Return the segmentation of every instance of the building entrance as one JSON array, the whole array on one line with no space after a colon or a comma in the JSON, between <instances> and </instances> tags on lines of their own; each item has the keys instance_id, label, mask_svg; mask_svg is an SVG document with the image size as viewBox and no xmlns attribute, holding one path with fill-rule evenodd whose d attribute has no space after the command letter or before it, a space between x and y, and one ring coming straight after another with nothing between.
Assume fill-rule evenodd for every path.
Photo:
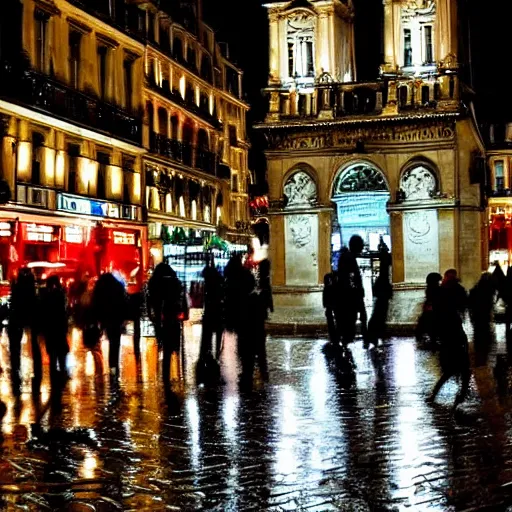
<instances>
[{"instance_id":1,"label":"building entrance","mask_svg":"<svg viewBox=\"0 0 512 512\"><path fill-rule=\"evenodd\" d=\"M350 238L354 235L359 235L363 238L365 245L364 253L359 260L365 291L365 300L367 308L371 307L373 299L372 286L379 272L378 255L378 249L381 238L391 251L391 245L389 215L386 209L390 196L387 184L383 175L378 169L366 163L359 163L351 166L340 173L334 183L332 200L335 205L335 212L331 237L332 267L336 268L341 249L348 246Z\"/></svg>"}]
</instances>

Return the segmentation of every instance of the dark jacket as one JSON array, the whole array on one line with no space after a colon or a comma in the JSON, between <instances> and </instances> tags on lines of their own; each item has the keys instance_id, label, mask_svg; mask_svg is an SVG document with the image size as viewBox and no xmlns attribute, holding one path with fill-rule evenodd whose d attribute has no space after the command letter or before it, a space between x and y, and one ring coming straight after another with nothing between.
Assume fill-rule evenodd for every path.
<instances>
[{"instance_id":1,"label":"dark jacket","mask_svg":"<svg viewBox=\"0 0 512 512\"><path fill-rule=\"evenodd\" d=\"M116 279L111 273L105 273L100 276L95 286L93 293L92 305L94 310L94 314L98 321L103 327L107 325L117 325L121 324L126 320L127 314L127 301L125 289L122 283Z\"/></svg>"}]
</instances>

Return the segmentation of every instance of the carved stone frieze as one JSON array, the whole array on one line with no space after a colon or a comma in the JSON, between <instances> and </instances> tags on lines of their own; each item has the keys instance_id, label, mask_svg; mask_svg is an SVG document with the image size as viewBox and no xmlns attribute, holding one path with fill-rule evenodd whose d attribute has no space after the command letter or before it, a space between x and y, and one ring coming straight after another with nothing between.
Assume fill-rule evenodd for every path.
<instances>
[{"instance_id":1,"label":"carved stone frieze","mask_svg":"<svg viewBox=\"0 0 512 512\"><path fill-rule=\"evenodd\" d=\"M328 148L340 148L353 149L357 143L386 143L395 144L453 140L455 135L455 125L451 122L435 122L426 124L422 123L410 124L399 126L377 126L356 128L352 127L345 128L341 126L333 127L326 127L324 132L316 131L312 133L284 133L270 132L267 137L270 150L316 150Z\"/></svg>"}]
</instances>

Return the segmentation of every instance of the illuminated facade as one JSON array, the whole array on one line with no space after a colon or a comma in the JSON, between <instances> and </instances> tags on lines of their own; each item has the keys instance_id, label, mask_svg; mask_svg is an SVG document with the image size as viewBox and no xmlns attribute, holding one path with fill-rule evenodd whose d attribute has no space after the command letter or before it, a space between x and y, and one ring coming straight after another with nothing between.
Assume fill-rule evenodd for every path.
<instances>
[{"instance_id":1,"label":"illuminated facade","mask_svg":"<svg viewBox=\"0 0 512 512\"><path fill-rule=\"evenodd\" d=\"M236 232L236 226L248 220L247 188L250 181L245 120L248 105L241 100L241 72L224 57L211 29L202 22L200 1L190 0L165 12L157 9L158 2L111 0L13 0L5 4L0 22L0 94L2 191L11 197L0 209L0 281L10 279L20 267L35 261L77 267L76 274L118 270L136 292L146 277L146 269L155 262L149 257L148 236L161 242L163 226L188 228L213 233L220 225L227 238Z\"/></svg>"},{"instance_id":2,"label":"illuminated facade","mask_svg":"<svg viewBox=\"0 0 512 512\"><path fill-rule=\"evenodd\" d=\"M482 190L484 182L477 165L485 149L470 110L471 98L462 98L463 91L460 65L457 2L452 0L384 0L384 62L374 82L358 83L354 56L354 8L350 0L297 0L267 2L270 27L270 74L268 86L269 114L259 128L266 136L269 191L270 243L277 317L299 322L307 318L322 318L321 294L323 279L343 246L355 232L364 237L367 249L361 265L366 276L367 297L371 298L371 277L375 277L375 253L382 236L393 254L392 278L395 291L391 314L393 323L404 325L416 322L427 273L457 268L465 286L471 286L487 265L487 241Z\"/></svg>"},{"instance_id":3,"label":"illuminated facade","mask_svg":"<svg viewBox=\"0 0 512 512\"><path fill-rule=\"evenodd\" d=\"M156 261L165 256L163 229L172 232L177 226L199 232L198 240L216 232L220 224L228 238L236 236L236 225L248 223L248 185L251 181L248 169L248 146L245 121L248 107L242 100L242 74L223 54L211 28L202 22L201 2L189 2L188 9L173 7L157 9L156 3L140 2L146 20L147 40L144 61L144 144L149 150L144 159L146 183L146 202L153 255Z\"/></svg>"},{"instance_id":4,"label":"illuminated facade","mask_svg":"<svg viewBox=\"0 0 512 512\"><path fill-rule=\"evenodd\" d=\"M143 149L141 103L142 78L145 46L136 35L137 29L125 11L114 13L109 2L95 10L88 9L85 2L56 0L15 0L4 5L1 20L0 116L2 120L1 176L10 191L11 201L0 209L0 217L6 229L0 241L3 279L11 278L19 267L39 261L75 269L77 273L88 271L94 274L108 270L120 272L128 283L129 291L137 291L142 283L146 234L142 209L143 190L141 177ZM116 23L122 16L126 16L126 23Z\"/></svg>"},{"instance_id":5,"label":"illuminated facade","mask_svg":"<svg viewBox=\"0 0 512 512\"><path fill-rule=\"evenodd\" d=\"M505 272L512 262L512 152L512 123L496 123L484 127L484 137L486 138L488 179L487 194L489 241L489 264L499 262Z\"/></svg>"}]
</instances>

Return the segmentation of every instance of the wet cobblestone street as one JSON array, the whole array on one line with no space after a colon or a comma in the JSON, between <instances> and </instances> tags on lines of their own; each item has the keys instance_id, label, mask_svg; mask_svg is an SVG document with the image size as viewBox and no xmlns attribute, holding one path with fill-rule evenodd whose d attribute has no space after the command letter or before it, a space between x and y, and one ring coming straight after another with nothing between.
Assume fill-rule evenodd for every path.
<instances>
[{"instance_id":1,"label":"wet cobblestone street","mask_svg":"<svg viewBox=\"0 0 512 512\"><path fill-rule=\"evenodd\" d=\"M273 338L268 341L270 383L264 384L256 380L254 390L242 393L237 389L233 339L226 337L222 361L225 384L212 389L195 386L194 365L198 351L198 326L187 328L185 366L181 381L174 364L172 387L165 393L157 375L158 357L154 339L143 339L141 365L136 365L130 336L123 337L121 389L111 388L108 375L96 375L92 355L83 351L78 331L74 331L70 361L73 376L61 395L51 392L46 370L40 390L32 390L30 357L23 358L24 389L19 401L11 396L7 343L3 337L0 352L0 399L9 406L2 424L4 439L0 453L0 509L40 511L191 510L241 511L245 510L440 511L505 510L512 505L512 470L511 403L502 386L499 390L493 372L497 355L505 351L504 343L498 343L486 367L474 368L469 399L454 415L450 409L457 390L457 382L446 384L433 407L424 402L439 375L437 354L417 348L414 339L393 338L380 354L364 350L360 341L351 346L357 368L353 379L330 368L321 349L326 340Z\"/></svg>"}]
</instances>

